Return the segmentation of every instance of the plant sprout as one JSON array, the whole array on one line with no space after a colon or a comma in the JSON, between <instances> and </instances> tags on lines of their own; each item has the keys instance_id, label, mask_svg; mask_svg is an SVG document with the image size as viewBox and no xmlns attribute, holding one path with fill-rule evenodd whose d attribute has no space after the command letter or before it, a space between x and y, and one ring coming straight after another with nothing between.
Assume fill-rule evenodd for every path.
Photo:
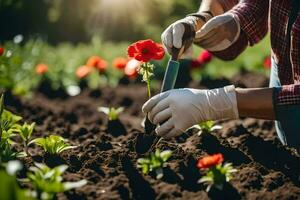
<instances>
[{"instance_id":1,"label":"plant sprout","mask_svg":"<svg viewBox=\"0 0 300 200\"><path fill-rule=\"evenodd\" d=\"M78 146L72 146L67 143L66 144L66 139L63 138L63 137L55 135L50 135L50 136L43 138L37 138L28 143L28 145L34 143L37 145L42 147L46 153L48 153L52 155L57 155L61 153L66 150L75 148Z\"/></svg>"},{"instance_id":2,"label":"plant sprout","mask_svg":"<svg viewBox=\"0 0 300 200\"><path fill-rule=\"evenodd\" d=\"M163 167L167 166L166 165L166 161L171 157L173 151L167 150L161 152L158 148L155 152L156 153L152 153L148 156L147 157L138 159L137 163L137 167L142 169L143 174L147 174L150 172L154 171L157 179L161 179L163 176Z\"/></svg>"},{"instance_id":3,"label":"plant sprout","mask_svg":"<svg viewBox=\"0 0 300 200\"><path fill-rule=\"evenodd\" d=\"M207 122L202 122L198 124L193 126L192 128L195 128L199 130L198 135L201 135L203 133L208 133L213 132L213 131L222 129L222 126L218 125L217 124L216 126L214 121L205 121Z\"/></svg>"},{"instance_id":4,"label":"plant sprout","mask_svg":"<svg viewBox=\"0 0 300 200\"><path fill-rule=\"evenodd\" d=\"M26 122L21 126L19 127L17 131L22 139L23 141L26 154L29 155L28 150L28 144L32 134L35 124L36 123L28 124Z\"/></svg>"},{"instance_id":5,"label":"plant sprout","mask_svg":"<svg viewBox=\"0 0 300 200\"><path fill-rule=\"evenodd\" d=\"M227 163L223 164L223 155L219 153L219 154L210 155L198 160L197 167L201 169L206 171L206 174L197 182L199 183L203 183L208 186L206 190L208 193L212 186L220 190L224 189L223 188L224 183L229 182L232 178L232 173L238 172L237 171L237 170L233 168L231 163Z\"/></svg>"},{"instance_id":6,"label":"plant sprout","mask_svg":"<svg viewBox=\"0 0 300 200\"><path fill-rule=\"evenodd\" d=\"M75 182L63 182L63 178L62 175L66 170L69 167L65 165L58 166L52 169L47 166L43 164L37 163L35 163L35 166L29 168L30 171L27 174L27 178L22 181L31 183L33 188L35 191L33 192L34 196L38 199L46 200L50 200L55 199L57 193L63 192L76 188L84 186L87 182L86 180L82 180Z\"/></svg>"},{"instance_id":7,"label":"plant sprout","mask_svg":"<svg viewBox=\"0 0 300 200\"><path fill-rule=\"evenodd\" d=\"M109 120L109 121L113 121L118 120L119 116L119 114L123 112L124 111L124 107L115 108L113 107L99 107L98 110L99 112L103 112L104 113L108 116Z\"/></svg>"}]
</instances>

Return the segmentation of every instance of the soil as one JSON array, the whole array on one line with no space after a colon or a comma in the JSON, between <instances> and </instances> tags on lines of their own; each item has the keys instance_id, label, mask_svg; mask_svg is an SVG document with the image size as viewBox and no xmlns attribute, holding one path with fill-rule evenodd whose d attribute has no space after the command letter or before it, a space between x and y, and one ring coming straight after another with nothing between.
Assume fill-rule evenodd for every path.
<instances>
[{"instance_id":1,"label":"soil","mask_svg":"<svg viewBox=\"0 0 300 200\"><path fill-rule=\"evenodd\" d=\"M35 162L45 162L52 165L64 163L70 165L64 176L65 180L69 181L88 180L88 184L80 188L57 195L60 200L70 199L74 200L79 199L281 199L300 199L300 158L293 149L289 149L281 145L276 135L273 122L246 118L219 122L223 129L207 134L197 135L195 130L184 134L180 137L168 141L163 140L158 144L159 148L172 150L173 154L164 171L164 176L162 180L156 180L152 175L143 175L136 167L136 161L148 151L156 137L152 135L146 135L140 124L144 117L140 108L147 98L146 87L145 84L121 85L117 88L103 88L99 90L85 90L79 95L75 97L68 97L63 94L56 95L54 90L50 95L44 92L37 92L32 99L17 98L7 94L5 102L8 109L24 117L24 121L37 123L35 130L34 137L57 134L67 138L72 145L76 145L79 147L65 152L58 158L44 158L40 148L32 146L29 150L32 156L23 159L26 169ZM231 162L238 171L230 183L223 192L213 191L207 194L203 185L197 183L202 173L196 167L197 159L202 156L219 152L223 154L226 162ZM256 74L247 73L235 76L231 81L224 79L216 80L203 80L202 84L192 82L190 86L201 88L213 86L220 86L231 83L246 87L255 87L264 86L269 82L266 78ZM119 120L108 124L107 116L97 111L97 106L125 106L125 111L120 116ZM253 77L257 78L261 81L253 81Z\"/></svg>"}]
</instances>

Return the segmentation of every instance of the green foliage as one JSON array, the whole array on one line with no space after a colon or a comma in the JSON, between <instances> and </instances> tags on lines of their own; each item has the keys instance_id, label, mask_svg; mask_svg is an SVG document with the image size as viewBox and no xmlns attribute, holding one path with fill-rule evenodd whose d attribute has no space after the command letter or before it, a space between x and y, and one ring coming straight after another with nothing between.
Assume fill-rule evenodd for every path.
<instances>
[{"instance_id":1,"label":"green foliage","mask_svg":"<svg viewBox=\"0 0 300 200\"><path fill-rule=\"evenodd\" d=\"M107 116L108 114L109 121L111 121L118 120L119 116L119 114L123 112L124 111L124 107L115 108L113 107L107 108L109 107L99 107L98 110L100 112L102 112L106 114Z\"/></svg>"},{"instance_id":2,"label":"green foliage","mask_svg":"<svg viewBox=\"0 0 300 200\"><path fill-rule=\"evenodd\" d=\"M32 135L32 133L34 129L35 123L28 124L25 122L22 126L21 125L17 131L21 137L23 141L27 144L30 139Z\"/></svg>"},{"instance_id":3,"label":"green foliage","mask_svg":"<svg viewBox=\"0 0 300 200\"><path fill-rule=\"evenodd\" d=\"M82 180L77 182L63 182L63 178L62 175L66 170L68 167L64 165L59 166L52 169L47 166L43 164L35 163L35 166L31 167L30 166L30 170L27 174L27 179L23 180L30 183L31 183L36 195L37 199L48 200L56 199L55 198L57 193L59 193L67 191L75 188L84 186L87 182L86 180Z\"/></svg>"},{"instance_id":4,"label":"green foliage","mask_svg":"<svg viewBox=\"0 0 300 200\"><path fill-rule=\"evenodd\" d=\"M18 161L9 161L6 166L6 169L0 169L0 188L1 200L28 200L33 199L26 195L26 191L20 188L17 182L16 176L16 172L20 170L22 166L20 162Z\"/></svg>"},{"instance_id":5,"label":"green foliage","mask_svg":"<svg viewBox=\"0 0 300 200\"><path fill-rule=\"evenodd\" d=\"M63 137L55 135L50 135L50 136L43 138L37 138L31 141L28 145L32 144L33 143L37 145L42 147L45 152L54 155L59 154L66 150L75 148L78 146L73 146L69 145Z\"/></svg>"},{"instance_id":6,"label":"green foliage","mask_svg":"<svg viewBox=\"0 0 300 200\"><path fill-rule=\"evenodd\" d=\"M148 174L148 173L153 171L156 173L156 177L157 179L161 179L163 176L163 167L165 167L166 163L167 160L171 157L172 153L170 150L166 150L161 152L158 148L155 152L156 153L152 153L148 156L147 157L138 159L137 163L137 167L142 169L142 171L144 174Z\"/></svg>"},{"instance_id":7,"label":"green foliage","mask_svg":"<svg viewBox=\"0 0 300 200\"><path fill-rule=\"evenodd\" d=\"M19 116L15 115L8 111L4 109L3 94L0 99L0 111L1 115L0 116L0 163L4 163L17 158L18 157L24 156L24 152L19 152L19 153L12 150L12 145L13 143L12 138L16 135L15 133L19 125L18 123L22 118Z\"/></svg>"},{"instance_id":8,"label":"green foliage","mask_svg":"<svg viewBox=\"0 0 300 200\"><path fill-rule=\"evenodd\" d=\"M198 124L193 126L192 128L195 128L199 130L199 135L203 133L209 133L216 130L222 129L222 126L218 125L217 124L216 126L214 121L205 121L207 122L202 122Z\"/></svg>"},{"instance_id":9,"label":"green foliage","mask_svg":"<svg viewBox=\"0 0 300 200\"><path fill-rule=\"evenodd\" d=\"M198 182L201 183L203 183L207 185L207 187L206 191L208 192L211 188L213 186L220 190L222 190L225 182L229 182L232 178L232 173L233 173L237 172L237 170L233 168L231 163L227 163L223 165L221 164L211 168L207 171L206 175L201 178Z\"/></svg>"}]
</instances>

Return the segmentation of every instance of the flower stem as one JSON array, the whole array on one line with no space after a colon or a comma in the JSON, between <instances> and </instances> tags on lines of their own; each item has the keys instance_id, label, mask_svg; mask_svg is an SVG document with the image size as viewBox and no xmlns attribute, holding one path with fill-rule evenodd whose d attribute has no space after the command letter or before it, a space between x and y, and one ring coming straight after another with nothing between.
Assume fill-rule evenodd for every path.
<instances>
[{"instance_id":1,"label":"flower stem","mask_svg":"<svg viewBox=\"0 0 300 200\"><path fill-rule=\"evenodd\" d=\"M148 63L145 63L144 66L145 66L145 70L147 82L148 96L149 100L151 97L151 89L149 75Z\"/></svg>"}]
</instances>

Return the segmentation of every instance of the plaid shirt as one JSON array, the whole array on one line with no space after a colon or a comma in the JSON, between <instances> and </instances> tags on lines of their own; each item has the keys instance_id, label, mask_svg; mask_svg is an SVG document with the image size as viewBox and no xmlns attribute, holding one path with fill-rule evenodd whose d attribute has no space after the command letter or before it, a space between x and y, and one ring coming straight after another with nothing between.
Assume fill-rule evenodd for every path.
<instances>
[{"instance_id":1,"label":"plaid shirt","mask_svg":"<svg viewBox=\"0 0 300 200\"><path fill-rule=\"evenodd\" d=\"M239 55L248 45L252 46L260 41L267 33L270 29L271 36L272 57L278 67L278 75L282 86L281 90L277 95L275 101L276 105L300 105L300 26L300 16L299 14L291 29L291 33L287 33L288 22L292 7L291 0L240 0L242 1L234 0L218 0L228 12L234 14L239 20L241 26L242 32L237 42L227 49L223 51L214 53L219 57L226 60L232 59Z\"/></svg>"}]
</instances>

